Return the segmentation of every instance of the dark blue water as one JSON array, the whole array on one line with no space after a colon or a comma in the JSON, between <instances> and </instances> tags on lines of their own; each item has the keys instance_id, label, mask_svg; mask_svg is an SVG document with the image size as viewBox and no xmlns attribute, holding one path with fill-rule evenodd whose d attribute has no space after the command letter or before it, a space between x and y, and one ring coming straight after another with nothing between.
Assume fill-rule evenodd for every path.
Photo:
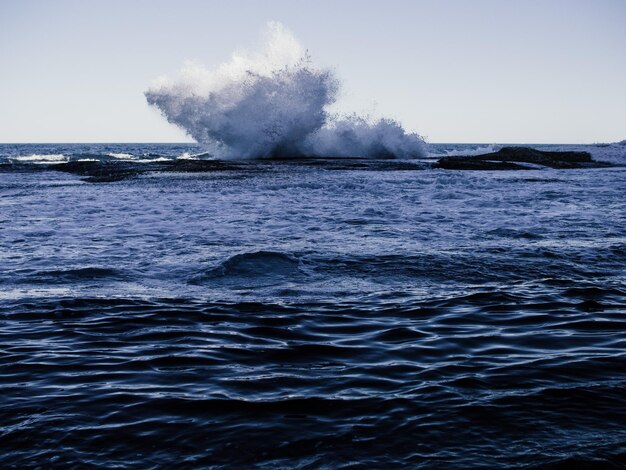
<instances>
[{"instance_id":1,"label":"dark blue water","mask_svg":"<svg viewBox=\"0 0 626 470\"><path fill-rule=\"evenodd\" d=\"M0 145L0 466L13 467L155 468L159 467L376 468L623 468L626 464L626 167L569 170L470 172L373 165L369 162L304 165L294 162L251 162L243 169L193 173L148 172L110 183L88 183L79 175L54 170L54 163L70 160L126 161L137 165L203 153L196 145ZM596 159L626 162L624 146L588 147ZM431 155L476 151L475 146L431 146Z\"/></svg>"}]
</instances>

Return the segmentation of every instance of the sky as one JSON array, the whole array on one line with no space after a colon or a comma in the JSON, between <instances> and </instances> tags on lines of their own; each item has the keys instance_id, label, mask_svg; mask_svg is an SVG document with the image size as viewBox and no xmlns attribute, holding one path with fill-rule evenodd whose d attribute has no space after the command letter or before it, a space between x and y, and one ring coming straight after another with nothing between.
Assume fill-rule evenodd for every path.
<instances>
[{"instance_id":1,"label":"sky","mask_svg":"<svg viewBox=\"0 0 626 470\"><path fill-rule=\"evenodd\" d=\"M155 79L164 75L175 76L188 59L213 67L227 61L235 49L258 50L262 31L268 21L278 21L291 30L319 65L332 67L342 83L340 98L332 111L365 113L397 119L407 130L419 133L430 142L537 143L581 143L610 142L626 140L626 1L622 0L376 0L266 0L88 0L0 0L0 142L190 142L183 131L167 123L157 110L147 105L144 93Z\"/></svg>"}]
</instances>

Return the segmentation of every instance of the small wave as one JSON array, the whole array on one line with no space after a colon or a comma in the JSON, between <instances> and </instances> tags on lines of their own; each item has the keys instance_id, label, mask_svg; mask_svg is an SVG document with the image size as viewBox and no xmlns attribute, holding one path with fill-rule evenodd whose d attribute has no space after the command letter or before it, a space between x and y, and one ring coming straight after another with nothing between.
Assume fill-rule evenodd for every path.
<instances>
[{"instance_id":1,"label":"small wave","mask_svg":"<svg viewBox=\"0 0 626 470\"><path fill-rule=\"evenodd\" d=\"M149 163L166 162L171 161L174 159L161 156L162 157L155 158L145 159L141 159L135 160L139 163Z\"/></svg>"},{"instance_id":2,"label":"small wave","mask_svg":"<svg viewBox=\"0 0 626 470\"><path fill-rule=\"evenodd\" d=\"M192 278L191 283L199 283L205 280L225 278L251 278L249 279L262 278L290 277L301 273L299 260L292 256L281 252L265 251L243 253L232 256L199 276Z\"/></svg>"},{"instance_id":3,"label":"small wave","mask_svg":"<svg viewBox=\"0 0 626 470\"><path fill-rule=\"evenodd\" d=\"M27 156L18 156L13 159L20 162L26 162L43 164L54 163L61 163L66 162L70 159L63 154L34 154Z\"/></svg>"},{"instance_id":4,"label":"small wave","mask_svg":"<svg viewBox=\"0 0 626 470\"><path fill-rule=\"evenodd\" d=\"M108 153L107 156L118 159L125 160L133 160L137 158L133 155L128 153Z\"/></svg>"},{"instance_id":5,"label":"small wave","mask_svg":"<svg viewBox=\"0 0 626 470\"><path fill-rule=\"evenodd\" d=\"M225 275L263 276L286 275L297 273L299 270L299 261L295 258L282 252L262 251L245 253L235 255L225 261L213 270L216 274Z\"/></svg>"},{"instance_id":6,"label":"small wave","mask_svg":"<svg viewBox=\"0 0 626 470\"><path fill-rule=\"evenodd\" d=\"M203 152L195 154L192 154L188 152L185 152L182 154L175 158L181 160L194 160L213 159L213 155L207 152Z\"/></svg>"}]
</instances>

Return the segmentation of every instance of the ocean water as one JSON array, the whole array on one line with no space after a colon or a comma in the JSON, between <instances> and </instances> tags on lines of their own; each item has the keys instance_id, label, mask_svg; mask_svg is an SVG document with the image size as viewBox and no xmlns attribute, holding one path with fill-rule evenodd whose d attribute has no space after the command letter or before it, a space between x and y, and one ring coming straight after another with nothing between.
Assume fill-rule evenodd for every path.
<instances>
[{"instance_id":1,"label":"ocean water","mask_svg":"<svg viewBox=\"0 0 626 470\"><path fill-rule=\"evenodd\" d=\"M201 173L148 172L115 182L95 184L53 168L64 161L97 160L147 165L174 159L208 158L200 146L151 144L30 145L0 145L0 466L9 467L159 468L164 467L282 468L623 468L626 464L626 166L577 170L449 171L429 168L428 163L442 155L475 154L498 149L495 145L428 145L416 167L339 159L319 165L292 161L248 161L243 168ZM595 159L626 164L625 144L536 147L549 149L590 151Z\"/></svg>"}]
</instances>

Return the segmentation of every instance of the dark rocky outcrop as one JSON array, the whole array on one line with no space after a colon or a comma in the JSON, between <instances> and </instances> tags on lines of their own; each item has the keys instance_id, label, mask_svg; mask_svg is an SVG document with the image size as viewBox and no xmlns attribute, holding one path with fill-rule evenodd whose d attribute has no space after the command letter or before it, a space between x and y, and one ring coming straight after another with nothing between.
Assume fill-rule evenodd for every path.
<instances>
[{"instance_id":1,"label":"dark rocky outcrop","mask_svg":"<svg viewBox=\"0 0 626 470\"><path fill-rule=\"evenodd\" d=\"M589 152L557 151L542 151L527 147L504 147L496 152L474 156L455 156L442 158L435 164L436 168L460 170L509 170L534 169L538 166L560 169L591 168L612 166L610 163L594 161Z\"/></svg>"},{"instance_id":2,"label":"dark rocky outcrop","mask_svg":"<svg viewBox=\"0 0 626 470\"><path fill-rule=\"evenodd\" d=\"M84 181L97 183L102 182L113 182L123 180L141 174L143 171L130 163L120 162L85 161L69 161L71 162L62 163L49 166L49 169L66 172L83 176Z\"/></svg>"},{"instance_id":3,"label":"dark rocky outcrop","mask_svg":"<svg viewBox=\"0 0 626 470\"><path fill-rule=\"evenodd\" d=\"M441 168L451 170L521 170L532 169L529 167L510 162L490 160L484 160L474 157L464 157L456 156L454 157L445 157L439 160L435 165L436 168Z\"/></svg>"},{"instance_id":4,"label":"dark rocky outcrop","mask_svg":"<svg viewBox=\"0 0 626 470\"><path fill-rule=\"evenodd\" d=\"M240 170L245 164L245 162L241 163L218 160L186 159L179 159L160 163L159 168L160 171L165 171L191 173Z\"/></svg>"},{"instance_id":5,"label":"dark rocky outcrop","mask_svg":"<svg viewBox=\"0 0 626 470\"><path fill-rule=\"evenodd\" d=\"M210 160L172 160L146 163L129 161L74 161L46 166L47 169L66 172L83 176L83 181L95 183L112 182L124 180L144 173L163 172L175 172L190 173L223 171L241 169L241 166L234 163Z\"/></svg>"},{"instance_id":6,"label":"dark rocky outcrop","mask_svg":"<svg viewBox=\"0 0 626 470\"><path fill-rule=\"evenodd\" d=\"M300 167L305 166L331 170L390 171L407 171L422 170L434 167L451 170L525 170L541 168L555 168L560 169L605 167L614 165L609 163L594 161L588 152L548 152L526 147L505 147L496 152L474 156L454 156L441 158L434 165L430 162L380 159L376 160L357 158L285 158L281 159L224 161L208 159L185 159L167 160L153 154L151 161L122 160L114 159L107 160L85 159L53 164L33 164L29 162L8 162L0 163L0 172L17 171L62 171L80 176L83 181L94 183L104 183L121 181L148 173L208 173L230 171L250 173L275 170L281 167L296 166Z\"/></svg>"},{"instance_id":7,"label":"dark rocky outcrop","mask_svg":"<svg viewBox=\"0 0 626 470\"><path fill-rule=\"evenodd\" d=\"M81 176L84 181L94 183L114 182L124 180L141 174L162 172L181 173L206 173L227 171L248 172L270 171L279 167L292 165L320 167L329 170L370 170L374 171L389 170L420 170L426 167L423 163L402 161L384 160L342 159L304 159L258 160L223 161L215 160L187 160L183 159L166 161L142 162L112 160L114 161L73 161L50 165L38 165L37 169L53 170L67 172Z\"/></svg>"}]
</instances>

